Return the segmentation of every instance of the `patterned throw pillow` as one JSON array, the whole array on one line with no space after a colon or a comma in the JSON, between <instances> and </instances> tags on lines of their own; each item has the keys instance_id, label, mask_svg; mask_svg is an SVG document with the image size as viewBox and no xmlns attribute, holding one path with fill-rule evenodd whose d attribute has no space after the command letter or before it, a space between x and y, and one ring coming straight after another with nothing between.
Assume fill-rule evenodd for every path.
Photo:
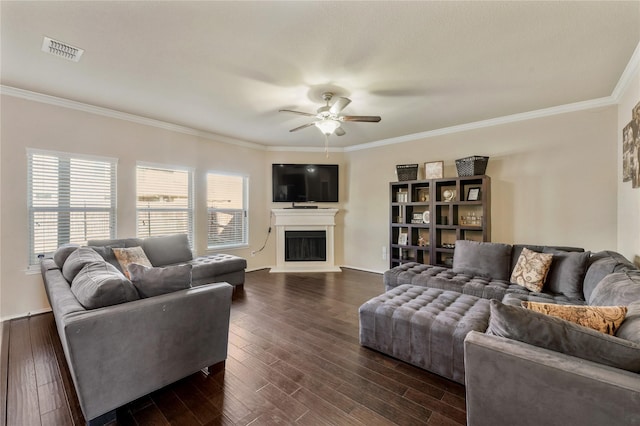
<instances>
[{"instance_id":1,"label":"patterned throw pillow","mask_svg":"<svg viewBox=\"0 0 640 426\"><path fill-rule=\"evenodd\" d=\"M605 306L561 305L523 301L521 306L533 311L553 316L608 334L613 335L625 319L627 308L623 306Z\"/></svg>"},{"instance_id":2,"label":"patterned throw pillow","mask_svg":"<svg viewBox=\"0 0 640 426\"><path fill-rule=\"evenodd\" d=\"M512 272L510 281L523 286L533 292L540 292L542 289L553 259L553 255L540 253L525 248L524 247Z\"/></svg>"},{"instance_id":3,"label":"patterned throw pillow","mask_svg":"<svg viewBox=\"0 0 640 426\"><path fill-rule=\"evenodd\" d=\"M139 264L144 266L153 267L143 250L142 247L136 246L137 247L123 248L112 248L114 254L119 263L124 274L130 279L130 275L128 269L128 265L134 263Z\"/></svg>"}]
</instances>

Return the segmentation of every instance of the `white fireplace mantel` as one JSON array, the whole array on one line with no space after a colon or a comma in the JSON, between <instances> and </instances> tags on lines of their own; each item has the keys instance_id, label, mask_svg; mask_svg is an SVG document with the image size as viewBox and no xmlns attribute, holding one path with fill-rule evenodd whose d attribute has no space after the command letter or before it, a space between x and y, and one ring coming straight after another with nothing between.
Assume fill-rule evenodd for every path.
<instances>
[{"instance_id":1,"label":"white fireplace mantel","mask_svg":"<svg viewBox=\"0 0 640 426\"><path fill-rule=\"evenodd\" d=\"M334 248L334 241L335 217L339 210L332 208L319 208L315 209L295 208L289 209L271 209L275 218L276 240L276 266L272 268L269 272L341 272L341 269L335 265ZM324 229L326 237L326 261L285 261L285 231L318 231Z\"/></svg>"}]
</instances>

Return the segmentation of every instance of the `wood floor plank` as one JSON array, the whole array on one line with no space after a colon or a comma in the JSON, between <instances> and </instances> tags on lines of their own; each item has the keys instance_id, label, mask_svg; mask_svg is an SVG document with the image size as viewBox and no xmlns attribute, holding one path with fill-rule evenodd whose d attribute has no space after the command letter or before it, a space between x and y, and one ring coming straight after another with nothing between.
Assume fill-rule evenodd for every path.
<instances>
[{"instance_id":1,"label":"wood floor plank","mask_svg":"<svg viewBox=\"0 0 640 426\"><path fill-rule=\"evenodd\" d=\"M7 421L8 425L41 425L35 369L31 345L29 325L29 318L22 319L12 320L10 330L10 342L8 366Z\"/></svg>"},{"instance_id":2,"label":"wood floor plank","mask_svg":"<svg viewBox=\"0 0 640 426\"><path fill-rule=\"evenodd\" d=\"M424 424L450 426L465 424L464 386L359 345L358 308L362 303L384 291L380 274L345 269L342 273L272 274L265 270L247 273L244 291L233 294L226 369L208 376L199 372L119 408L118 419L111 426L148 425L236 425L322 425L351 426ZM26 406L35 407L39 414L33 425L83 425L84 421L51 313L11 321L1 339L8 341L7 360L7 400L5 408L9 426L21 426L31 421L20 417Z\"/></svg>"}]
</instances>

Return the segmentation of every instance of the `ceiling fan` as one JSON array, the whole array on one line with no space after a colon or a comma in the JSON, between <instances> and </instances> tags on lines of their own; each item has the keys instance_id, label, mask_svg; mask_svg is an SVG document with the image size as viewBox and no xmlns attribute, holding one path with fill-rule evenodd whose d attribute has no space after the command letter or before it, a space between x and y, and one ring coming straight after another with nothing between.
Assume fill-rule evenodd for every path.
<instances>
[{"instance_id":1,"label":"ceiling fan","mask_svg":"<svg viewBox=\"0 0 640 426\"><path fill-rule=\"evenodd\" d=\"M316 114L284 109L278 111L283 112L288 112L316 118L316 120L290 130L291 133L314 125L325 135L329 135L334 134L338 136L343 136L346 132L341 128L341 123L346 121L353 122L380 122L381 116L356 116L340 115L340 112L352 101L345 97L337 97L335 101L331 106L329 105L334 95L332 92L324 92L321 97L327 104L319 108Z\"/></svg>"}]
</instances>

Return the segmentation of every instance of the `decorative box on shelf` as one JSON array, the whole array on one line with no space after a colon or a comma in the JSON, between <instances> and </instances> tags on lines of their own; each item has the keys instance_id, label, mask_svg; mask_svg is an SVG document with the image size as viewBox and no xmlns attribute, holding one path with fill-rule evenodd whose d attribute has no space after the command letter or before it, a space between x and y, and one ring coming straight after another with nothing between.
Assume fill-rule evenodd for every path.
<instances>
[{"instance_id":1,"label":"decorative box on shelf","mask_svg":"<svg viewBox=\"0 0 640 426\"><path fill-rule=\"evenodd\" d=\"M418 171L418 164L406 164L402 165L396 165L396 169L398 181L403 181L416 180Z\"/></svg>"},{"instance_id":2,"label":"decorative box on shelf","mask_svg":"<svg viewBox=\"0 0 640 426\"><path fill-rule=\"evenodd\" d=\"M484 175L486 171L487 164L490 157L482 156L472 156L455 160L458 176L471 176Z\"/></svg>"}]
</instances>

